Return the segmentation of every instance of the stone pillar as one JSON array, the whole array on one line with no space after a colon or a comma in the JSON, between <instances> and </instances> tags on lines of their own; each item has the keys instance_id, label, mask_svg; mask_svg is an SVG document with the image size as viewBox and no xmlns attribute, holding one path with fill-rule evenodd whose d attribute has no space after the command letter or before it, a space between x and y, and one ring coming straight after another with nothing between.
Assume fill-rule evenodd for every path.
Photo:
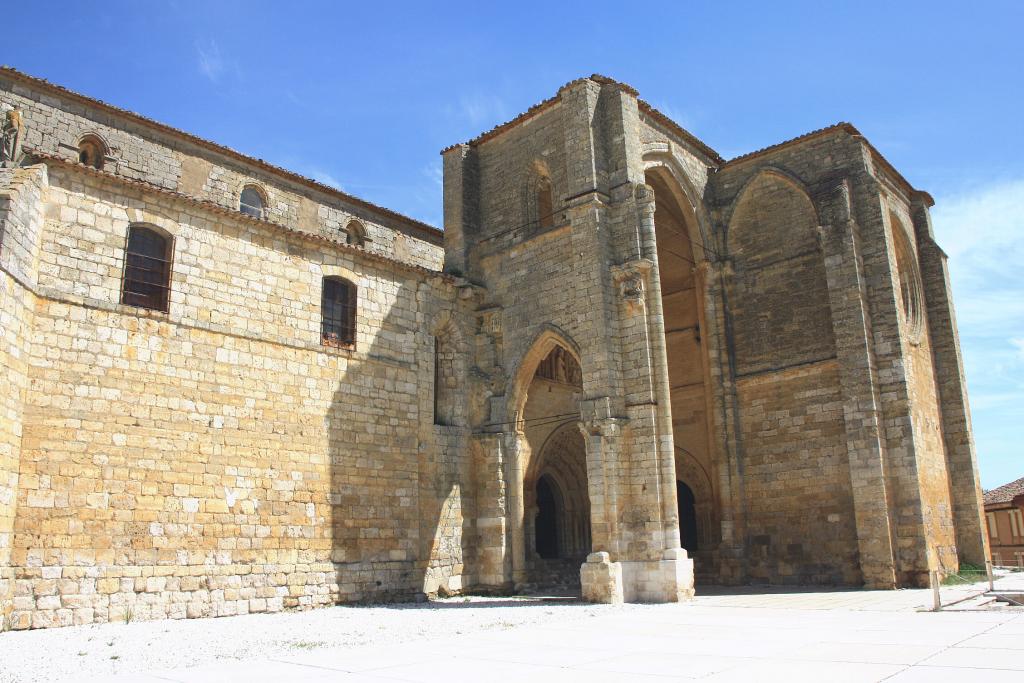
<instances>
[{"instance_id":1,"label":"stone pillar","mask_svg":"<svg viewBox=\"0 0 1024 683\"><path fill-rule=\"evenodd\" d=\"M649 332L651 364L651 380L657 415L657 459L660 484L659 488L662 518L662 550L680 548L680 536L676 490L675 460L671 408L671 399L664 317L657 249L655 214L655 193L649 185L636 185L635 194L640 225L640 240L643 257L651 263L646 273L648 316L647 320Z\"/></svg>"},{"instance_id":2,"label":"stone pillar","mask_svg":"<svg viewBox=\"0 0 1024 683\"><path fill-rule=\"evenodd\" d=\"M935 242L928 209L931 200L920 193L913 202L913 221L918 243L919 260L938 392L957 549L960 559L982 567L990 556L984 517L983 500L972 429L963 364L949 279L947 256Z\"/></svg>"},{"instance_id":3,"label":"stone pillar","mask_svg":"<svg viewBox=\"0 0 1024 683\"><path fill-rule=\"evenodd\" d=\"M526 529L524 491L525 468L530 456L530 447L525 434L517 423L515 429L505 434L507 442L506 451L510 456L505 460L508 471L507 480L509 484L507 492L508 506L508 527L511 540L511 553L512 581L515 587L525 583L527 576L526 553Z\"/></svg>"},{"instance_id":4,"label":"stone pillar","mask_svg":"<svg viewBox=\"0 0 1024 683\"><path fill-rule=\"evenodd\" d=\"M468 277L470 268L468 256L473 238L477 234L478 222L478 188L477 151L468 144L458 144L443 151L444 191L443 195L445 259L444 272Z\"/></svg>"},{"instance_id":5,"label":"stone pillar","mask_svg":"<svg viewBox=\"0 0 1024 683\"><path fill-rule=\"evenodd\" d=\"M727 298L725 280L732 276L730 261L723 259L706 262L697 270L703 282L704 296L702 300L705 324L703 332L708 348L708 371L710 379L710 398L713 404L709 411L711 449L718 449L717 485L720 504L720 541L717 554L718 576L723 583L737 585L746 579L746 555L742 540L745 536L743 506L744 493L738 441L739 427L738 423L732 355L727 339Z\"/></svg>"},{"instance_id":6,"label":"stone pillar","mask_svg":"<svg viewBox=\"0 0 1024 683\"><path fill-rule=\"evenodd\" d=\"M843 400L847 451L862 578L866 586L873 588L894 588L897 582L887 477L875 364L872 349L869 315L864 281L859 264L857 228L850 211L848 187L845 181L823 200L823 214L830 223L820 227L819 231L829 293Z\"/></svg>"},{"instance_id":7,"label":"stone pillar","mask_svg":"<svg viewBox=\"0 0 1024 683\"><path fill-rule=\"evenodd\" d=\"M507 461L505 447L506 434L498 432L474 434L471 441L473 456L472 460L473 480L477 500L476 511L476 526L477 584L489 587L507 587L511 582L511 549L507 526L508 511L506 506L508 486L505 471Z\"/></svg>"}]
</instances>

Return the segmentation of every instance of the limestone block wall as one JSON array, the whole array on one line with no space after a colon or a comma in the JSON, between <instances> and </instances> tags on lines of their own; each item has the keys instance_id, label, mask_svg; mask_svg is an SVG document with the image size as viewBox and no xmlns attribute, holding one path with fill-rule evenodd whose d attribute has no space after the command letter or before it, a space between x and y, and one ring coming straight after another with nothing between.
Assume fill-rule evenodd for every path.
<instances>
[{"instance_id":1,"label":"limestone block wall","mask_svg":"<svg viewBox=\"0 0 1024 683\"><path fill-rule=\"evenodd\" d=\"M0 169L0 366L3 370L0 380L0 628L7 623L13 609L14 575L11 565L14 526L17 513L19 473L21 459L24 408L29 387L29 360L35 298L32 288L35 282L35 269L43 220L40 201L46 182L46 169L42 167L21 169Z\"/></svg>"},{"instance_id":2,"label":"limestone block wall","mask_svg":"<svg viewBox=\"0 0 1024 683\"><path fill-rule=\"evenodd\" d=\"M423 387L432 385L431 337L424 332L423 317L448 305L444 279L401 264L369 259L357 249L289 235L263 223L211 212L199 205L78 168L54 167L41 206L46 218L41 240L37 307L31 343L11 566L15 581L11 619L15 629L123 619L236 614L421 593L430 559L422 554L420 531L426 491L419 484L441 458L419 436L423 414ZM169 314L119 304L123 250L129 224L157 225L175 238ZM358 286L357 339L354 352L320 345L320 285L324 275L344 275ZM461 552L461 528L446 540Z\"/></svg>"},{"instance_id":3,"label":"limestone block wall","mask_svg":"<svg viewBox=\"0 0 1024 683\"><path fill-rule=\"evenodd\" d=\"M759 582L857 584L860 578L850 480L847 464L841 392L824 256L819 246L817 210L798 179L770 166L744 178L738 197L729 209L724 241L728 266L724 291L727 328L739 426L737 456L741 479L740 507L746 530L745 548L748 577Z\"/></svg>"},{"instance_id":4,"label":"limestone block wall","mask_svg":"<svg viewBox=\"0 0 1024 683\"><path fill-rule=\"evenodd\" d=\"M80 141L86 135L96 136L107 150L103 168L126 178L138 180L237 210L242 187L250 183L258 185L266 200L266 219L288 227L342 238L350 221L358 220L369 239L364 247L369 251L428 268L440 269L443 259L440 233L424 224L210 142L9 69L0 69L0 109L19 108L24 115L24 144L26 148L77 161Z\"/></svg>"},{"instance_id":5,"label":"limestone block wall","mask_svg":"<svg viewBox=\"0 0 1024 683\"><path fill-rule=\"evenodd\" d=\"M959 565L945 444L943 438L938 390L924 289L921 281L918 252L911 226L909 205L890 196L889 236L892 241L890 265L894 280L893 288L899 299L899 316L906 376L906 393L909 410L910 440L914 448L921 500L923 534L928 546L926 551L930 567L952 571Z\"/></svg>"}]
</instances>

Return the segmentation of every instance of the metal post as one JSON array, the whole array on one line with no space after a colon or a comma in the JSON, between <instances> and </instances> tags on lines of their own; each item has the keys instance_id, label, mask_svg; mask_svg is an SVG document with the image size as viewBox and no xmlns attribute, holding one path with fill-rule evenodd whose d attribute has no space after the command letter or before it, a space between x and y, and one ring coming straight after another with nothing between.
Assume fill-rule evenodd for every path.
<instances>
[{"instance_id":1,"label":"metal post","mask_svg":"<svg viewBox=\"0 0 1024 683\"><path fill-rule=\"evenodd\" d=\"M929 574L933 597L933 611L941 611L941 600L938 570L931 570Z\"/></svg>"},{"instance_id":2,"label":"metal post","mask_svg":"<svg viewBox=\"0 0 1024 683\"><path fill-rule=\"evenodd\" d=\"M994 577L993 564L990 559L986 561L986 567L988 583L990 592L994 591Z\"/></svg>"}]
</instances>

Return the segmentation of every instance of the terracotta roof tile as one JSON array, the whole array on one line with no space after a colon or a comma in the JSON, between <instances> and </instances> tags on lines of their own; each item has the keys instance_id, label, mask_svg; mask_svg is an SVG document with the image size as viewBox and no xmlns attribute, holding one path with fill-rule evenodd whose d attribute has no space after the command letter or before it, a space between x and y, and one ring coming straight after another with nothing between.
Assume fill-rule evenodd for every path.
<instances>
[{"instance_id":1,"label":"terracotta roof tile","mask_svg":"<svg viewBox=\"0 0 1024 683\"><path fill-rule=\"evenodd\" d=\"M29 75L9 66L0 65L0 74L68 98L100 108L149 127L188 141L199 146L235 159L315 189L353 204L396 220L426 235L439 244L444 231L395 211L360 198L260 159L246 155L231 148L208 140L134 112L82 94L60 85Z\"/></svg>"},{"instance_id":2,"label":"terracotta roof tile","mask_svg":"<svg viewBox=\"0 0 1024 683\"><path fill-rule=\"evenodd\" d=\"M363 258L407 270L444 279L452 282L456 279L448 274L395 259L391 257L365 250L363 247L349 244L341 239L291 228L282 224L248 215L207 200L198 199L190 195L171 190L146 181L129 178L106 171L97 169L79 162L29 148L24 148L25 155L31 159L84 172L89 175L106 178L127 186L134 187L172 197L215 213L280 231L294 237L328 244L342 251L351 251L361 254Z\"/></svg>"},{"instance_id":3,"label":"terracotta roof tile","mask_svg":"<svg viewBox=\"0 0 1024 683\"><path fill-rule=\"evenodd\" d=\"M1004 503L1010 503L1015 497L1024 495L1024 477L991 490L984 493L984 505Z\"/></svg>"},{"instance_id":4,"label":"terracotta roof tile","mask_svg":"<svg viewBox=\"0 0 1024 683\"><path fill-rule=\"evenodd\" d=\"M440 152L443 154L462 145L476 146L504 132L554 106L559 100L559 96L555 95L540 102L507 122L502 123L466 142L448 146ZM638 106L641 112L668 128L670 132L683 138L716 163L724 163L724 159L710 147L644 100L638 98ZM604 85L616 85L632 96L638 96L638 91L627 84L599 74L593 74L587 77L579 78L569 82L559 88L559 92L569 87L588 80Z\"/></svg>"}]
</instances>

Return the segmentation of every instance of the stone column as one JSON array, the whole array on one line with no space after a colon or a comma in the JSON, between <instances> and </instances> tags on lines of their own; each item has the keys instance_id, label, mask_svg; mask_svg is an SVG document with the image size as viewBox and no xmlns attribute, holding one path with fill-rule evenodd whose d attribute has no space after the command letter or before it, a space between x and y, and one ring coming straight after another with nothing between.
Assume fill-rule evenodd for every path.
<instances>
[{"instance_id":1,"label":"stone column","mask_svg":"<svg viewBox=\"0 0 1024 683\"><path fill-rule=\"evenodd\" d=\"M728 320L726 313L728 306L726 283L733 276L731 261L722 258L698 270L705 281L705 293L702 300L706 324L704 333L708 346L708 371L711 378L710 392L714 407L709 413L713 427L708 434L718 452L717 482L720 505L720 541L717 554L718 576L722 582L734 585L744 583L747 571L746 554L743 541L745 537L744 492L738 439L739 430L732 351L727 340Z\"/></svg>"},{"instance_id":2,"label":"stone column","mask_svg":"<svg viewBox=\"0 0 1024 683\"><path fill-rule=\"evenodd\" d=\"M517 423L515 430L506 433L506 448L509 455L505 464L509 469L507 480L509 484L507 492L509 520L508 525L511 542L511 552L512 580L514 585L518 586L526 582L527 576L525 530L526 529L524 491L525 468L530 456L530 447L525 434Z\"/></svg>"},{"instance_id":3,"label":"stone column","mask_svg":"<svg viewBox=\"0 0 1024 683\"><path fill-rule=\"evenodd\" d=\"M958 554L963 560L982 567L990 556L985 524L982 493L972 430L963 364L949 279L947 256L934 240L928 207L930 199L918 194L913 203L913 220L918 242L919 260L939 399L952 509Z\"/></svg>"},{"instance_id":4,"label":"stone column","mask_svg":"<svg viewBox=\"0 0 1024 683\"><path fill-rule=\"evenodd\" d=\"M610 416L610 402L607 398L585 401L581 407L584 418L579 425L586 444L587 478L591 520L592 551L580 571L583 598L589 602L620 603L624 600L621 563L612 561L620 552L618 528L618 499L616 471L619 467L618 447L623 421Z\"/></svg>"},{"instance_id":5,"label":"stone column","mask_svg":"<svg viewBox=\"0 0 1024 683\"><path fill-rule=\"evenodd\" d=\"M646 273L648 316L647 321L649 332L651 363L651 381L657 408L657 457L659 475L662 521L662 549L680 549L680 535L676 494L676 479L671 407L671 399L664 317L657 249L655 216L655 193L649 185L636 185L635 192L639 220L642 254L651 264Z\"/></svg>"},{"instance_id":6,"label":"stone column","mask_svg":"<svg viewBox=\"0 0 1024 683\"><path fill-rule=\"evenodd\" d=\"M830 223L819 228L832 316L843 399L847 452L862 577L865 585L872 588L892 588L896 586L894 535L891 525L890 505L880 409L864 279L860 270L857 239L857 226L851 215L848 188L845 181L824 199L822 214Z\"/></svg>"}]
</instances>

